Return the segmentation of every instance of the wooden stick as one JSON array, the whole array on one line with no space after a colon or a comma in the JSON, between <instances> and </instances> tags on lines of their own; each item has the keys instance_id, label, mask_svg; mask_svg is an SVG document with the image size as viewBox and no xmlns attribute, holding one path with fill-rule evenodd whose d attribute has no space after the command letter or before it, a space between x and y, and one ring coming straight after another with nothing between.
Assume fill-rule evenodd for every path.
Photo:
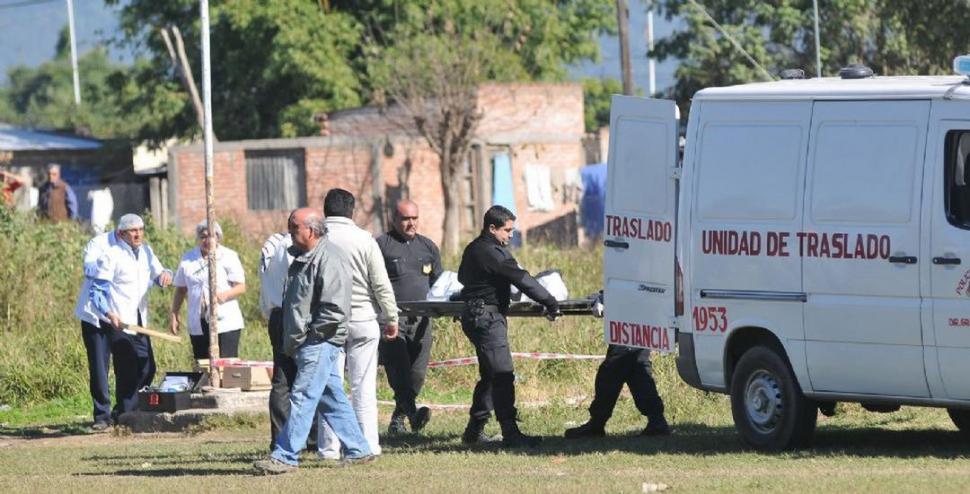
<instances>
[{"instance_id":1,"label":"wooden stick","mask_svg":"<svg viewBox=\"0 0 970 494\"><path fill-rule=\"evenodd\" d=\"M124 329L148 336L158 338L172 342L181 343L183 340L178 336L153 330L136 325L128 325Z\"/></svg>"}]
</instances>

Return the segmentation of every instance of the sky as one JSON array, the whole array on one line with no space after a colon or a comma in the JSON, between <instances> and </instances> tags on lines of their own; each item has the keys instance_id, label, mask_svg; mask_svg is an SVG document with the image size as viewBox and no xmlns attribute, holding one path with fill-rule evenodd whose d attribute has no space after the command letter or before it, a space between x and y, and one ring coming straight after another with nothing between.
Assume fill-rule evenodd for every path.
<instances>
[{"instance_id":1,"label":"sky","mask_svg":"<svg viewBox=\"0 0 970 494\"><path fill-rule=\"evenodd\" d=\"M68 21L66 0L0 0L0 84L6 83L6 69L19 64L35 67L53 58L58 34ZM107 7L103 0L73 0L78 52L83 53L93 47L119 37L118 26L118 7ZM646 13L643 0L630 0L630 35L631 59L635 85L646 93L648 82L648 65L646 57ZM570 77L577 80L584 77L609 77L620 79L619 44L616 36L600 36L601 58L600 62L584 62L569 68ZM658 91L673 84L673 72L676 68L676 61L669 60L656 67L656 82ZM654 16L655 39L668 35L675 27L675 22L665 20L660 16ZM112 59L123 62L131 61L131 53L110 49Z\"/></svg>"}]
</instances>

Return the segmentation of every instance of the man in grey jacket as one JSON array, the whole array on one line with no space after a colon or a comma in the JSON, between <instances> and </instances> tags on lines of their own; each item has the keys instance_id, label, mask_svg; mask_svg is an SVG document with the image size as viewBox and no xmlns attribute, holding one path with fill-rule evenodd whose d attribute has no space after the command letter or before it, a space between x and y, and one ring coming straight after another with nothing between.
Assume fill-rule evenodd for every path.
<instances>
[{"instance_id":1,"label":"man in grey jacket","mask_svg":"<svg viewBox=\"0 0 970 494\"><path fill-rule=\"evenodd\" d=\"M368 463L375 459L361 430L355 414L343 389L342 381L336 365L341 348L347 337L351 304L352 282L349 259L344 251L326 239L323 219L319 212L311 208L300 208L290 214L288 229L293 241L291 249L294 259L288 271L287 282L283 303L283 351L296 361L297 371L290 394L290 414L277 439L270 457L256 462L254 466L258 472L268 474L288 473L297 469L300 451L304 448L313 421L318 413L333 430L344 447L344 463Z\"/></svg>"}]
</instances>

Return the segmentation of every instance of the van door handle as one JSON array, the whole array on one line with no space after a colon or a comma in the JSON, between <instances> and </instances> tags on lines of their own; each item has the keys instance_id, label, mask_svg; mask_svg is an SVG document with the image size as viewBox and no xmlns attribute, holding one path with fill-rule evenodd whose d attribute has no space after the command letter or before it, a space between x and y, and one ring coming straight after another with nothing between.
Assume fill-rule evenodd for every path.
<instances>
[{"instance_id":1,"label":"van door handle","mask_svg":"<svg viewBox=\"0 0 970 494\"><path fill-rule=\"evenodd\" d=\"M603 244L607 247L615 248L628 249L629 247L629 243L624 241L605 240Z\"/></svg>"},{"instance_id":2,"label":"van door handle","mask_svg":"<svg viewBox=\"0 0 970 494\"><path fill-rule=\"evenodd\" d=\"M888 259L890 263L913 264L917 264L917 257L913 256L892 256Z\"/></svg>"},{"instance_id":3,"label":"van door handle","mask_svg":"<svg viewBox=\"0 0 970 494\"><path fill-rule=\"evenodd\" d=\"M935 265L961 265L961 258L949 257L934 257L931 262Z\"/></svg>"}]
</instances>

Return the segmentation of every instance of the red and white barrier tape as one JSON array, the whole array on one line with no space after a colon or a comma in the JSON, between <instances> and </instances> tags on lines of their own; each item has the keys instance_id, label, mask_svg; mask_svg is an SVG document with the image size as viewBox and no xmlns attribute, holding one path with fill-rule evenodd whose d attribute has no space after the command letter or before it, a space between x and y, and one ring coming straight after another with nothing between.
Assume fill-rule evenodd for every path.
<instances>
[{"instance_id":1,"label":"red and white barrier tape","mask_svg":"<svg viewBox=\"0 0 970 494\"><path fill-rule=\"evenodd\" d=\"M470 408L470 404L446 404L424 403L418 403L417 407L426 407L437 410L466 410ZM550 405L554 402L544 400L542 401L518 402L516 406L528 408L541 407ZM575 406L583 403L589 399L585 394L566 398L562 403ZM389 406L396 406L395 401L385 400L378 400L378 405Z\"/></svg>"},{"instance_id":2,"label":"red and white barrier tape","mask_svg":"<svg viewBox=\"0 0 970 494\"><path fill-rule=\"evenodd\" d=\"M540 360L601 360L606 356L602 355L582 355L558 353L536 352L511 352L513 358ZM451 367L477 364L477 357L464 357L430 362L428 368L443 367Z\"/></svg>"},{"instance_id":3,"label":"red and white barrier tape","mask_svg":"<svg viewBox=\"0 0 970 494\"><path fill-rule=\"evenodd\" d=\"M602 355L583 355L559 353L537 352L511 352L513 358L537 360L601 360L606 356ZM273 361L254 361L234 359L214 359L215 366L220 368L229 366L238 367L273 367ZM477 357L463 357L430 362L428 368L445 367L451 367L477 364Z\"/></svg>"},{"instance_id":4,"label":"red and white barrier tape","mask_svg":"<svg viewBox=\"0 0 970 494\"><path fill-rule=\"evenodd\" d=\"M270 368L275 367L273 361L254 361L226 358L214 359L214 364L216 368L233 367L268 367Z\"/></svg>"}]
</instances>

